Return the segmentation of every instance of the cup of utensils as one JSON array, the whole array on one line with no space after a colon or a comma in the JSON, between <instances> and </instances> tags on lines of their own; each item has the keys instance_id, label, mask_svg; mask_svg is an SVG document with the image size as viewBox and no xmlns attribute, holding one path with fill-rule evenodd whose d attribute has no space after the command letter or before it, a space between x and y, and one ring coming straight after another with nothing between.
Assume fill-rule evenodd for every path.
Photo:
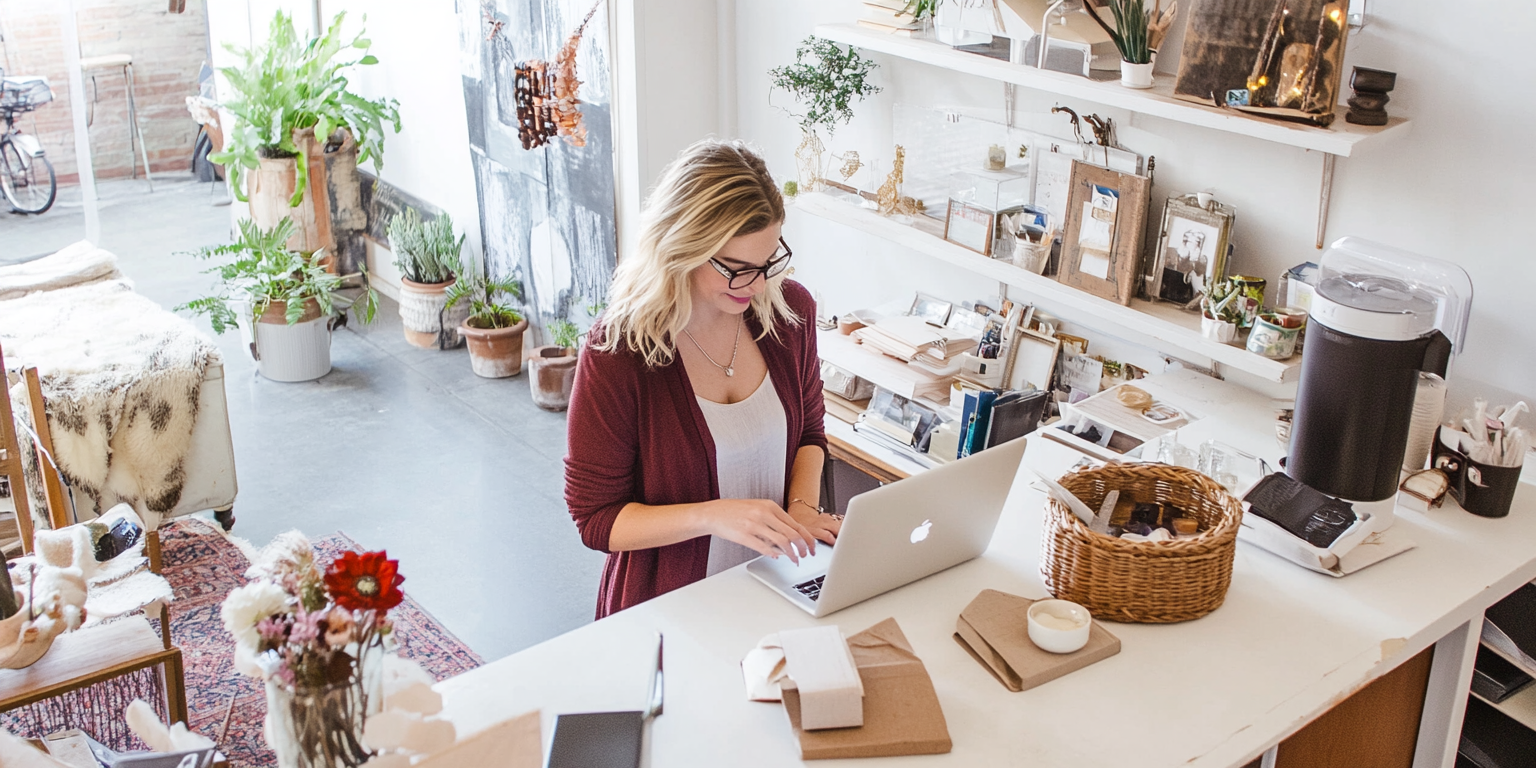
<instances>
[{"instance_id":1,"label":"cup of utensils","mask_svg":"<svg viewBox=\"0 0 1536 768\"><path fill-rule=\"evenodd\" d=\"M1074 602L1058 599L1046 599L1034 602L1027 611L1027 632L1030 639L1036 646L1050 653L1063 654L1072 653L1083 648L1089 640L1092 621L1091 615L1085 607Z\"/></svg>"}]
</instances>

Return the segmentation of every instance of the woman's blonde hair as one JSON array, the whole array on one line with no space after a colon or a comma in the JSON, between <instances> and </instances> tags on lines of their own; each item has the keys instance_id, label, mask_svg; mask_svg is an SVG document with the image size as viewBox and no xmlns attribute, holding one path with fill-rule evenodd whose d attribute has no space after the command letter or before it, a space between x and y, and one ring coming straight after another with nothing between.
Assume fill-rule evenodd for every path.
<instances>
[{"instance_id":1,"label":"woman's blonde hair","mask_svg":"<svg viewBox=\"0 0 1536 768\"><path fill-rule=\"evenodd\" d=\"M671 365L675 354L675 341L692 317L690 273L707 263L733 237L760 232L785 219L784 202L763 160L742 142L710 140L702 140L685 149L665 170L642 211L636 253L621 261L613 277L601 338L594 346L603 351L626 349L642 356L649 367ZM782 276L776 276L752 301L749 310L763 329L758 338L775 334L775 320L782 317L792 324L800 322L782 295Z\"/></svg>"}]
</instances>

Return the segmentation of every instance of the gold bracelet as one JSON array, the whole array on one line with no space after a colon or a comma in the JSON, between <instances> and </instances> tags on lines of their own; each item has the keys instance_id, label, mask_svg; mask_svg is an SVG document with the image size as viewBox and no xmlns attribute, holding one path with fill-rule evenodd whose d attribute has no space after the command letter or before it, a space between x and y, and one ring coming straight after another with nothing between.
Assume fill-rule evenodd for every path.
<instances>
[{"instance_id":1,"label":"gold bracelet","mask_svg":"<svg viewBox=\"0 0 1536 768\"><path fill-rule=\"evenodd\" d=\"M814 510L818 514L825 514L824 508L820 506L816 506L812 505L800 498L791 499L790 506L798 503Z\"/></svg>"}]
</instances>

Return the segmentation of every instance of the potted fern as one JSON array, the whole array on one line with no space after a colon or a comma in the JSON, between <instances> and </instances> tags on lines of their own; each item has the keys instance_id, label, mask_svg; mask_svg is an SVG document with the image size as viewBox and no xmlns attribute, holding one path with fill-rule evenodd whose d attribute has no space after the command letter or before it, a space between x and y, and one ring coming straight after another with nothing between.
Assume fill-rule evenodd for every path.
<instances>
[{"instance_id":1,"label":"potted fern","mask_svg":"<svg viewBox=\"0 0 1536 768\"><path fill-rule=\"evenodd\" d=\"M797 191L815 191L823 185L822 160L825 148L818 133L818 127L824 127L830 136L838 126L853 119L852 103L882 90L867 80L878 64L862 57L853 47L843 48L829 40L812 36L804 40L796 50L796 63L770 69L771 89L787 91L801 105L802 113L783 110L799 120L803 138L795 153L799 178Z\"/></svg>"},{"instance_id":2,"label":"potted fern","mask_svg":"<svg viewBox=\"0 0 1536 768\"><path fill-rule=\"evenodd\" d=\"M361 322L371 322L377 309L377 293L367 285L367 273L343 276L329 273L323 263L323 251L305 255L286 247L295 227L290 219L282 219L271 229L261 229L250 218L239 221L240 237L235 243L204 248L194 254L199 258L229 257L227 261L206 271L221 277L216 293L183 304L176 308L208 316L216 334L239 327L262 375L275 381L292 382L316 379L331 371L330 338L334 320L348 309L356 309ZM366 288L360 298L352 301L339 294L344 279L362 277Z\"/></svg>"},{"instance_id":3,"label":"potted fern","mask_svg":"<svg viewBox=\"0 0 1536 768\"><path fill-rule=\"evenodd\" d=\"M503 378L517 375L521 371L523 359L523 336L528 326L527 320L507 302L522 299L522 283L514 277L492 278L483 269L477 274L461 275L457 282L447 290L446 307L450 309L463 305L468 307L468 316L458 327L458 333L467 340L473 372L485 378Z\"/></svg>"},{"instance_id":4,"label":"potted fern","mask_svg":"<svg viewBox=\"0 0 1536 768\"><path fill-rule=\"evenodd\" d=\"M388 230L389 245L396 255L395 264L402 274L400 310L405 338L412 346L450 348L458 345L457 326L468 316L468 304L463 304L447 311L447 292L455 283L465 236L455 237L452 218L446 213L424 223L415 209L408 209L390 219Z\"/></svg>"},{"instance_id":5,"label":"potted fern","mask_svg":"<svg viewBox=\"0 0 1536 768\"><path fill-rule=\"evenodd\" d=\"M542 409L552 411L562 411L567 410L574 381L580 335L579 328L570 320L562 318L552 322L549 328L552 344L536 348L529 357L530 389L535 404Z\"/></svg>"},{"instance_id":6,"label":"potted fern","mask_svg":"<svg viewBox=\"0 0 1536 768\"><path fill-rule=\"evenodd\" d=\"M262 229L271 229L280 218L294 218L296 227L287 247L306 253L333 246L323 149L337 131L349 132L356 146L358 164L372 159L376 172L381 166L384 124L390 124L397 133L401 126L395 99L367 100L349 91L348 70L355 65L374 65L378 60L368 52L371 42L360 32L350 40L343 39L341 29L345 13L338 14L322 37L306 41L300 38L289 15L278 11L270 23L267 42L250 50L225 45L244 61L240 66L220 68L234 94L220 104L236 118L226 135L224 150L210 155L210 161L225 166L233 193L239 200L250 203L251 216Z\"/></svg>"}]
</instances>

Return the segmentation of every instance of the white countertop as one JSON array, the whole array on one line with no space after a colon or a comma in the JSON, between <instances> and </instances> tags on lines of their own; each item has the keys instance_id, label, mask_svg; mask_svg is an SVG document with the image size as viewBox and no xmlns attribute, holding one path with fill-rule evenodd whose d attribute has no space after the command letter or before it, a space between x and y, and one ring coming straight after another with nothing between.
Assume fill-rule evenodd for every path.
<instances>
[{"instance_id":1,"label":"white countertop","mask_svg":"<svg viewBox=\"0 0 1536 768\"><path fill-rule=\"evenodd\" d=\"M1124 643L1121 654L1033 690L1010 694L952 639L957 613L982 589L991 588L1034 598L1046 596L1037 570L1043 497L1019 479L988 551L980 558L816 621L749 577L741 566L440 684L450 718L467 734L533 708L542 708L546 743L558 712L643 709L657 629L666 633L666 707L649 728L647 758L653 766L786 765L798 762L798 747L780 705L746 701L737 663L766 634L787 628L834 622L849 634L895 616L934 680L955 747L946 755L900 758L902 765L1138 766L1241 766L1359 688L1434 643L1536 574L1536 485L1521 485L1510 517L1490 520L1465 513L1452 501L1426 515L1399 509L1396 527L1418 542L1418 548L1340 580L1312 572L1241 543L1226 604L1202 620L1177 625L1106 625ZM1254 410L1268 403L1251 399L1243 405L1249 428L1223 436L1254 446L1264 434ZM1213 397L1207 428L1239 407Z\"/></svg>"}]
</instances>

